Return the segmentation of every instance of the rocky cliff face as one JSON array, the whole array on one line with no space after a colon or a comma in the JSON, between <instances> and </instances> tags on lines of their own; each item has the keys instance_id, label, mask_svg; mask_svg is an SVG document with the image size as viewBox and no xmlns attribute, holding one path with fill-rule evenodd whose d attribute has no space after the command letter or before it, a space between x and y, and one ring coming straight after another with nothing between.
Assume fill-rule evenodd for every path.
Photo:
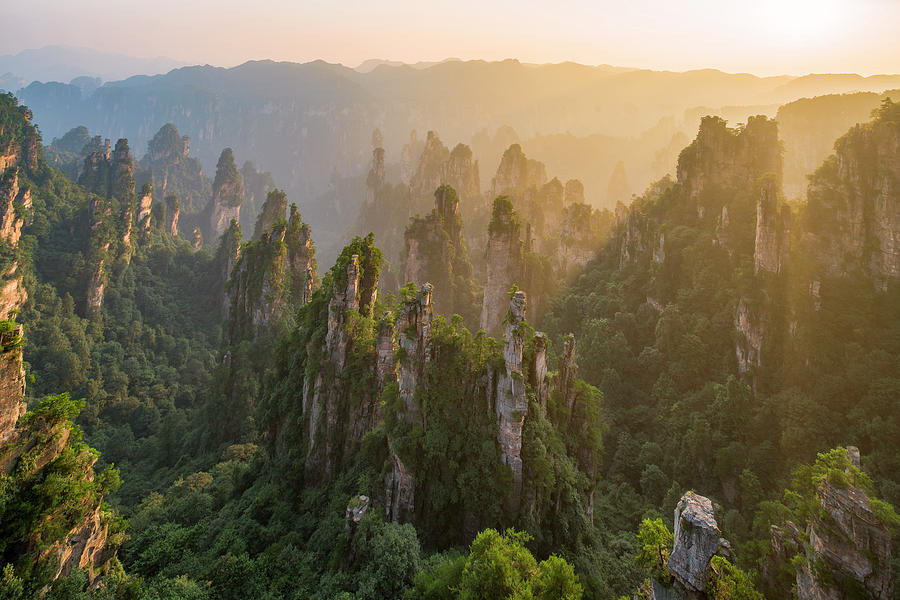
<instances>
[{"instance_id":1,"label":"rocky cliff face","mask_svg":"<svg viewBox=\"0 0 900 600\"><path fill-rule=\"evenodd\" d=\"M460 313L470 324L475 321L477 310L477 301L473 275L473 269L466 244L462 234L462 220L459 207L460 202L456 191L448 185L443 185L435 191L435 208L426 218L414 217L405 231L405 255L403 261L403 281L419 284L430 283L435 286L442 298L435 307L438 312L448 316Z\"/></svg>"},{"instance_id":2,"label":"rocky cliff face","mask_svg":"<svg viewBox=\"0 0 900 600\"><path fill-rule=\"evenodd\" d=\"M0 445L4 444L14 436L15 427L18 420L26 412L26 405L24 401L25 391L25 372L23 366L21 339L22 332L21 327L11 324L4 331L0 332Z\"/></svg>"},{"instance_id":3,"label":"rocky cliff face","mask_svg":"<svg viewBox=\"0 0 900 600\"><path fill-rule=\"evenodd\" d=\"M789 207L784 205L778 210L777 187L774 179L768 179L763 185L757 204L757 215L754 263L756 273L763 271L776 274L781 273L789 261L790 251L791 212ZM726 213L722 220L728 220Z\"/></svg>"},{"instance_id":4,"label":"rocky cliff face","mask_svg":"<svg viewBox=\"0 0 900 600\"><path fill-rule=\"evenodd\" d=\"M509 509L514 513L518 512L521 503L523 466L521 454L522 448L522 431L528 410L525 381L522 364L525 341L525 336L522 327L526 311L526 297L524 292L517 290L510 300L506 323L503 352L505 368L497 378L496 406L498 423L498 439L501 451L501 460L510 467L513 475L513 487L508 503Z\"/></svg>"},{"instance_id":5,"label":"rocky cliff face","mask_svg":"<svg viewBox=\"0 0 900 600\"><path fill-rule=\"evenodd\" d=\"M827 276L838 277L857 272L872 278L878 288L886 289L888 282L900 277L900 170L900 131L896 125L900 120L900 105L886 101L872 123L857 125L835 143L835 153L814 174L809 184L806 228L811 249L821 262Z\"/></svg>"},{"instance_id":6,"label":"rocky cliff face","mask_svg":"<svg viewBox=\"0 0 900 600\"><path fill-rule=\"evenodd\" d=\"M668 561L668 566L676 586L682 587L688 594L703 593L706 589L710 560L724 548L713 505L709 499L689 491L681 499L676 507L674 517L674 542L673 549Z\"/></svg>"},{"instance_id":7,"label":"rocky cliff face","mask_svg":"<svg viewBox=\"0 0 900 600\"><path fill-rule=\"evenodd\" d=\"M139 227L144 233L149 232L151 225L151 215L153 202L152 191L152 185L148 184L144 186L138 199L137 214L137 223Z\"/></svg>"},{"instance_id":8,"label":"rocky cliff face","mask_svg":"<svg viewBox=\"0 0 900 600\"><path fill-rule=\"evenodd\" d=\"M176 196L171 195L166 197L166 231L170 236L175 237L178 235L178 224L180 216L180 202Z\"/></svg>"},{"instance_id":9,"label":"rocky cliff face","mask_svg":"<svg viewBox=\"0 0 900 600\"><path fill-rule=\"evenodd\" d=\"M439 186L448 185L454 188L465 204L480 196L480 182L478 162L472 160L472 150L464 144L458 144L451 153L435 132L429 131L414 174L410 180L410 192L414 199L429 198Z\"/></svg>"},{"instance_id":10,"label":"rocky cliff face","mask_svg":"<svg viewBox=\"0 0 900 600\"><path fill-rule=\"evenodd\" d=\"M24 178L38 166L40 148L36 131L31 123L31 114L26 107L17 107L13 98L7 97L0 102L0 113L7 117L0 122L0 241L6 249L5 257L0 263L0 278L2 282L0 289L0 319L6 319L11 311L21 307L28 298L19 271L18 249L22 227L33 211L31 191Z\"/></svg>"},{"instance_id":11,"label":"rocky cliff face","mask_svg":"<svg viewBox=\"0 0 900 600\"><path fill-rule=\"evenodd\" d=\"M473 155L471 149L466 145L461 143L455 146L444 169L444 176L446 183L455 189L461 198L470 199L480 196L480 178L478 160L473 161Z\"/></svg>"},{"instance_id":12,"label":"rocky cliff face","mask_svg":"<svg viewBox=\"0 0 900 600\"><path fill-rule=\"evenodd\" d=\"M239 236L224 234L219 253L223 261L223 275L227 270L229 279L226 289L228 339L234 344L242 339L253 339L261 329L275 324L287 310L293 310L309 301L311 291L315 288L316 264L309 226L302 221L295 205L291 205L290 221L285 221L285 207L281 208L281 218L261 234L260 239L239 246Z\"/></svg>"},{"instance_id":13,"label":"rocky cliff face","mask_svg":"<svg viewBox=\"0 0 900 600\"><path fill-rule=\"evenodd\" d=\"M177 196L189 212L195 212L201 208L210 196L210 184L204 175L199 160L190 156L191 139L187 136L181 136L176 127L170 123L163 126L148 143L147 151L140 163L147 180L153 187L158 195L156 199L161 200L171 195Z\"/></svg>"},{"instance_id":14,"label":"rocky cliff face","mask_svg":"<svg viewBox=\"0 0 900 600\"><path fill-rule=\"evenodd\" d=\"M0 318L7 318L11 311L22 306L28 297L18 270L19 266L16 254L25 218L31 213L32 205L31 190L19 187L19 166L13 164L4 171L0 171L0 240L12 251L13 257L0 267L0 275L4 281L0 290ZM0 162L12 164L11 155L0 156Z\"/></svg>"},{"instance_id":15,"label":"rocky cliff face","mask_svg":"<svg viewBox=\"0 0 900 600\"><path fill-rule=\"evenodd\" d=\"M216 175L212 188L212 198L210 202L210 217L208 233L211 238L218 238L232 220L240 221L240 214L243 197L243 178L235 165L233 154L230 148L225 148L218 159Z\"/></svg>"},{"instance_id":16,"label":"rocky cliff face","mask_svg":"<svg viewBox=\"0 0 900 600\"><path fill-rule=\"evenodd\" d=\"M450 151L443 143L436 132L430 130L426 136L425 144L420 156L416 170L410 181L410 190L413 197L428 198L444 181L447 163L450 157Z\"/></svg>"},{"instance_id":17,"label":"rocky cliff face","mask_svg":"<svg viewBox=\"0 0 900 600\"><path fill-rule=\"evenodd\" d=\"M401 356L397 366L398 376L398 392L403 405L401 416L409 425L422 425L422 415L415 398L416 389L422 382L427 362L430 358L429 345L433 315L432 288L429 284L424 284L415 297L405 301L398 322L398 345L401 351ZM410 522L415 517L415 473L405 465L398 452L392 448L391 453L392 470L386 480L385 501L386 514L395 522Z\"/></svg>"},{"instance_id":18,"label":"rocky cliff face","mask_svg":"<svg viewBox=\"0 0 900 600\"><path fill-rule=\"evenodd\" d=\"M92 583L102 566L115 555L116 545L107 543L107 514L101 509L102 496L96 488L66 506L53 505L52 498L34 492L48 481L47 466L58 479L55 485L78 484L92 482L95 457L85 445L73 446L81 438L71 435L74 426L68 414L60 418L54 408L42 400L31 413L26 414L22 327L7 317L11 311L20 310L27 297L19 274L17 253L22 227L31 210L31 195L26 177L42 165L37 133L30 123L30 113L10 96L1 96L0 101L0 241L12 254L12 258L3 264L0 274L6 280L0 298L0 407L0 476L4 481L4 530L15 534L5 540L8 544L5 556L17 570L24 565L28 569L44 568L50 579L69 574L75 566L85 568ZM126 144L117 157L117 167L130 165ZM62 465L55 464L66 449L74 450ZM127 180L122 188L113 189L122 196L127 191ZM121 170L111 169L116 176L123 179Z\"/></svg>"},{"instance_id":19,"label":"rocky cliff face","mask_svg":"<svg viewBox=\"0 0 900 600\"><path fill-rule=\"evenodd\" d=\"M494 201L492 218L489 228L489 238L487 250L487 276L484 291L480 323L480 328L488 332L496 331L499 327L508 305L507 295L512 285L521 278L524 273L525 255L525 243L521 224L509 198L501 197Z\"/></svg>"},{"instance_id":20,"label":"rocky cliff face","mask_svg":"<svg viewBox=\"0 0 900 600\"><path fill-rule=\"evenodd\" d=\"M765 173L775 174L777 185L781 184L782 166L781 153L776 122L762 116L750 117L745 127L738 129L728 128L725 121L718 117L707 116L702 119L697 137L679 156L677 171L678 182L687 186L692 196L697 197L705 191L727 189L752 189L757 179Z\"/></svg>"},{"instance_id":21,"label":"rocky cliff face","mask_svg":"<svg viewBox=\"0 0 900 600\"><path fill-rule=\"evenodd\" d=\"M504 152L491 186L491 195L495 196L504 194L513 195L521 194L530 188L541 188L547 181L546 167L539 161L527 158L519 144L513 144Z\"/></svg>"},{"instance_id":22,"label":"rocky cliff face","mask_svg":"<svg viewBox=\"0 0 900 600\"><path fill-rule=\"evenodd\" d=\"M878 600L888 600L894 597L891 569L891 534L884 522L875 514L866 491L855 485L840 487L826 480L819 486L816 496L821 509L807 525L802 547L805 551L805 560L798 569L796 583L798 598L802 600L836 600L847 597L849 593ZM859 469L859 451L851 446L849 450L850 462L848 469Z\"/></svg>"}]
</instances>

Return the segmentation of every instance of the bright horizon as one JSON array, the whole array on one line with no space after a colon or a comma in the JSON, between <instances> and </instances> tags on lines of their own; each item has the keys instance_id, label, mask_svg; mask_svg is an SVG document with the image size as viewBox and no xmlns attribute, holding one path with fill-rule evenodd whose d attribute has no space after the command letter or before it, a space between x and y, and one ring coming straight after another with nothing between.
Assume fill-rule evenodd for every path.
<instances>
[{"instance_id":1,"label":"bright horizon","mask_svg":"<svg viewBox=\"0 0 900 600\"><path fill-rule=\"evenodd\" d=\"M559 0L551 5L533 0L499 0L487 6L474 0L422 3L405 0L386 0L376 6L363 0L336 3L319 0L298 3L282 0L249 3L233 0L181 2L162 0L150 4L129 0L82 0L65 4L50 0L33 0L25 11L8 5L0 9L0 18L6 25L0 55L51 45L75 46L142 57L164 56L191 64L230 66L261 59L306 62L319 59L354 67L371 58L409 63L439 61L449 58L492 61L513 58L526 63L556 63L570 61L591 65L604 64L635 68L678 71L708 68L765 76L788 74L827 73L900 74L900 39L894 30L900 19L900 3L892 0L761 0L755 4L698 0L678 4L646 0Z\"/></svg>"}]
</instances>

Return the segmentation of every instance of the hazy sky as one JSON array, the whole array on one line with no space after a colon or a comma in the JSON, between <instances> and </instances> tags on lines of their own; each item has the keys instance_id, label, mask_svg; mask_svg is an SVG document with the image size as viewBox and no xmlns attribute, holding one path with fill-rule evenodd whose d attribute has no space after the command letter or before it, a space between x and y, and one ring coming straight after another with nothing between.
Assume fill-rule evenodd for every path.
<instances>
[{"instance_id":1,"label":"hazy sky","mask_svg":"<svg viewBox=\"0 0 900 600\"><path fill-rule=\"evenodd\" d=\"M900 73L900 0L664 0L441 0L32 0L20 2L0 1L4 35L0 39L0 55L53 44L74 45L140 56L167 56L189 62L229 66L251 59L267 58L302 62L319 58L352 66L370 57L412 62L452 57L495 60L514 57L526 62L555 62L566 61L677 70L706 67L761 74L824 72Z\"/></svg>"}]
</instances>

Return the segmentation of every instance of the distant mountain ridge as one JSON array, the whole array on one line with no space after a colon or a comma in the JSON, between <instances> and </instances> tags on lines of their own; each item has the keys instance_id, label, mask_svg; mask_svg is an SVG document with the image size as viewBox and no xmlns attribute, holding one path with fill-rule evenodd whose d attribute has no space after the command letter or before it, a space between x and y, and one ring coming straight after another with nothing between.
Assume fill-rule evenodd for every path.
<instances>
[{"instance_id":1,"label":"distant mountain ridge","mask_svg":"<svg viewBox=\"0 0 900 600\"><path fill-rule=\"evenodd\" d=\"M334 186L335 176L359 176L368 170L373 129L381 129L387 163L397 163L412 131L438 131L444 139L469 143L476 134L509 125L522 140L565 132L578 136L601 135L635 140L667 119L673 123L664 129L696 128L693 115L698 106L708 115L724 107L775 107L805 95L900 87L900 75L862 76L828 75L760 77L708 69L680 72L625 69L569 63L530 65L511 59L498 62L450 60L422 68L369 61L366 72L321 60L305 63L251 61L235 67L187 66L156 75L137 75L92 89L88 86L34 82L16 93L32 109L46 141L80 125L111 140L126 137L139 150L167 122L192 139L192 151L209 172L224 146L233 148L238 162L250 158L272 174L277 185L298 203L324 245L344 228L345 207L352 216L361 198L340 198L341 206L321 200ZM496 169L495 156L478 157L487 173ZM671 132L658 143L660 148L670 143ZM597 189L585 189L589 199L597 197ZM581 172L566 177L586 177Z\"/></svg>"},{"instance_id":2,"label":"distant mountain ridge","mask_svg":"<svg viewBox=\"0 0 900 600\"><path fill-rule=\"evenodd\" d=\"M109 53L81 47L57 46L46 46L41 48L24 50L14 55L0 56L0 86L9 86L15 80L21 81L25 84L35 81L49 82L53 81L68 82L79 77L99 78L106 81L123 79L138 74L153 74L164 73L187 64L187 63L166 57L140 58L118 53Z\"/></svg>"}]
</instances>

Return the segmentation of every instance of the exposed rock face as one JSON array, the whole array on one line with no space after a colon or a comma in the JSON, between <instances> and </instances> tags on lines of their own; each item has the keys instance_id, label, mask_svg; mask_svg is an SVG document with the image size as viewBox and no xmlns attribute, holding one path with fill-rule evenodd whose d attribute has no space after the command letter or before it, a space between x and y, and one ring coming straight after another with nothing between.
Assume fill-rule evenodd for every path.
<instances>
[{"instance_id":1,"label":"exposed rock face","mask_svg":"<svg viewBox=\"0 0 900 600\"><path fill-rule=\"evenodd\" d=\"M180 214L180 203L177 197L171 195L166 197L166 230L172 237L176 237L178 234L178 225Z\"/></svg>"},{"instance_id":2,"label":"exposed rock face","mask_svg":"<svg viewBox=\"0 0 900 600\"><path fill-rule=\"evenodd\" d=\"M480 195L480 178L478 161L472 161L472 150L466 145L461 143L455 146L444 169L444 175L445 183L455 189L462 198L470 199Z\"/></svg>"},{"instance_id":3,"label":"exposed rock face","mask_svg":"<svg viewBox=\"0 0 900 600\"><path fill-rule=\"evenodd\" d=\"M879 600L891 600L894 596L891 572L891 534L884 522L873 513L867 493L861 488L849 484L844 490L826 480L817 490L817 497L822 510L822 516L817 515L807 526L808 543L804 544L806 561L797 572L797 591L799 600L837 600L846 597L844 590L856 588L868 598ZM850 447L851 464L855 456L858 469L858 449Z\"/></svg>"},{"instance_id":4,"label":"exposed rock face","mask_svg":"<svg viewBox=\"0 0 900 600\"><path fill-rule=\"evenodd\" d=\"M563 212L563 219L556 245L556 264L559 272L564 274L578 271L594 258L603 241L609 234L612 224L611 213L598 211L583 203L573 202L567 204Z\"/></svg>"},{"instance_id":5,"label":"exposed rock face","mask_svg":"<svg viewBox=\"0 0 900 600\"><path fill-rule=\"evenodd\" d=\"M791 216L790 208L785 204L780 211L778 210L776 182L772 179L768 179L763 185L757 204L757 219L754 258L755 272L765 271L776 274L782 272L789 261Z\"/></svg>"},{"instance_id":6,"label":"exposed rock face","mask_svg":"<svg viewBox=\"0 0 900 600\"><path fill-rule=\"evenodd\" d=\"M371 318L377 293L379 275L372 238L366 238L358 247L362 253L344 257L343 277L336 276L327 310L327 328L324 332L324 357L316 360L317 370L304 376L303 412L308 424L308 448L305 461L305 477L314 482L328 480L343 456L357 446L364 435L374 427L379 415L381 384L372 385L361 391L349 389L341 375L355 343L353 332L347 325L354 313ZM373 355L370 364L373 379L377 372L378 357ZM317 357L321 348L309 346L306 352ZM351 407L349 394L354 394ZM390 379L386 372L384 382Z\"/></svg>"},{"instance_id":7,"label":"exposed rock face","mask_svg":"<svg viewBox=\"0 0 900 600\"><path fill-rule=\"evenodd\" d=\"M14 252L17 250L25 217L31 213L32 201L30 190L19 188L19 167L14 165L4 171L0 171L0 240ZM21 307L27 299L27 294L18 271L18 260L14 259L2 266L0 275L5 280L0 291L0 319L6 319L11 311ZM3 163L10 163L12 159L8 155Z\"/></svg>"},{"instance_id":8,"label":"exposed rock face","mask_svg":"<svg viewBox=\"0 0 900 600\"><path fill-rule=\"evenodd\" d=\"M290 221L284 222L285 208L271 229L263 232L258 240L240 246L239 226L233 221L230 230L223 235L218 254L223 264L223 276L230 277L227 296L229 340L234 343L242 339L253 339L260 330L277 322L287 309L295 309L308 301L315 284L310 278L315 279L315 261L309 226L302 221L295 205L291 206ZM236 235L230 232L238 227Z\"/></svg>"},{"instance_id":9,"label":"exposed rock face","mask_svg":"<svg viewBox=\"0 0 900 600\"><path fill-rule=\"evenodd\" d=\"M272 190L268 194L256 221L253 235L253 239L260 239L266 231L270 231L277 221L286 219L287 210L287 196L282 190Z\"/></svg>"},{"instance_id":10,"label":"exposed rock face","mask_svg":"<svg viewBox=\"0 0 900 600\"><path fill-rule=\"evenodd\" d=\"M477 316L476 292L473 281L473 269L470 261L467 247L462 234L462 221L459 210L459 198L454 189L448 185L443 185L435 191L435 209L425 218L414 217L405 231L405 254L403 262L403 281L421 284L430 282L439 290L442 300L435 307L439 313L446 315L460 314L467 320L474 322Z\"/></svg>"},{"instance_id":11,"label":"exposed rock face","mask_svg":"<svg viewBox=\"0 0 900 600\"><path fill-rule=\"evenodd\" d=\"M434 131L428 131L426 138L424 148L421 153L416 170L410 181L410 187L411 193L414 197L427 198L441 185L445 183L444 179L447 163L450 157L450 152Z\"/></svg>"},{"instance_id":12,"label":"exposed rock face","mask_svg":"<svg viewBox=\"0 0 900 600\"><path fill-rule=\"evenodd\" d=\"M22 348L16 343L21 337L21 325L10 330L0 333L0 445L5 444L13 434L17 421L26 412L25 395L25 375L22 358Z\"/></svg>"},{"instance_id":13,"label":"exposed rock face","mask_svg":"<svg viewBox=\"0 0 900 600\"><path fill-rule=\"evenodd\" d=\"M123 210L133 202L135 189L134 168L127 140L119 139L116 143L114 150L110 151L109 140L107 140L104 147L89 154L86 159L79 181L87 190L104 198L109 198L117 200Z\"/></svg>"},{"instance_id":14,"label":"exposed rock face","mask_svg":"<svg viewBox=\"0 0 900 600\"><path fill-rule=\"evenodd\" d=\"M243 178L240 172L236 168L231 148L226 148L221 154L217 164L217 171L213 184L210 216L209 231L212 236L217 238L225 229L232 220L240 221L240 210L243 199Z\"/></svg>"},{"instance_id":15,"label":"exposed rock face","mask_svg":"<svg viewBox=\"0 0 900 600\"><path fill-rule=\"evenodd\" d=\"M203 237L201 231L195 227L192 233L192 246L195 250L199 250L203 244Z\"/></svg>"},{"instance_id":16,"label":"exposed rock face","mask_svg":"<svg viewBox=\"0 0 900 600\"><path fill-rule=\"evenodd\" d=\"M624 226L621 232L621 237L619 257L619 262L620 268L637 261L640 255L647 250L649 225L649 219L635 210L629 210L625 217Z\"/></svg>"},{"instance_id":17,"label":"exposed rock face","mask_svg":"<svg viewBox=\"0 0 900 600\"><path fill-rule=\"evenodd\" d=\"M105 291L106 280L105 273L105 259L101 258L91 273L88 285L86 297L86 308L87 314L94 314L98 313L102 305Z\"/></svg>"},{"instance_id":18,"label":"exposed rock face","mask_svg":"<svg viewBox=\"0 0 900 600\"><path fill-rule=\"evenodd\" d=\"M687 186L692 196L696 197L706 190L728 188L751 189L758 178L766 173L774 173L776 182L780 187L782 172L781 148L778 141L777 124L764 116L750 117L742 129L729 129L724 120L718 117L707 116L702 119L697 137L679 156L677 171L678 182Z\"/></svg>"},{"instance_id":19,"label":"exposed rock face","mask_svg":"<svg viewBox=\"0 0 900 600\"><path fill-rule=\"evenodd\" d=\"M99 503L93 511L86 515L84 521L69 532L65 539L55 544L44 553L45 557L55 554L59 565L53 578L66 577L78 568L87 572L89 582L93 582L102 574L101 567L115 556L117 548L108 546L108 525L101 517L101 507Z\"/></svg>"},{"instance_id":20,"label":"exposed rock face","mask_svg":"<svg viewBox=\"0 0 900 600\"><path fill-rule=\"evenodd\" d=\"M504 342L505 372L501 372L497 381L497 396L498 438L503 462L511 467L513 475L513 487L508 505L513 512L517 512L520 508L522 488L522 431L528 408L522 364L525 336L520 326L525 319L526 305L525 292L517 291L510 300Z\"/></svg>"},{"instance_id":21,"label":"exposed rock face","mask_svg":"<svg viewBox=\"0 0 900 600\"><path fill-rule=\"evenodd\" d=\"M145 232L149 231L151 227L152 195L152 186L148 184L144 188L138 201L137 224Z\"/></svg>"},{"instance_id":22,"label":"exposed rock face","mask_svg":"<svg viewBox=\"0 0 900 600\"><path fill-rule=\"evenodd\" d=\"M703 593L706 588L708 568L711 558L719 552L721 543L721 534L716 519L712 503L707 497L688 492L681 499L676 507L674 515L674 542L673 549L668 561L668 567L677 586L681 586L690 593Z\"/></svg>"},{"instance_id":23,"label":"exposed rock face","mask_svg":"<svg viewBox=\"0 0 900 600\"><path fill-rule=\"evenodd\" d=\"M180 136L176 127L172 124L168 123L161 128L149 143L147 157L151 164L157 164L172 161L189 156L190 147L190 138L187 136Z\"/></svg>"},{"instance_id":24,"label":"exposed rock face","mask_svg":"<svg viewBox=\"0 0 900 600\"><path fill-rule=\"evenodd\" d=\"M345 531L350 532L355 526L359 524L362 519L368 512L371 505L370 498L365 495L359 495L352 498L348 503L345 514L345 520L346 522Z\"/></svg>"},{"instance_id":25,"label":"exposed rock face","mask_svg":"<svg viewBox=\"0 0 900 600\"><path fill-rule=\"evenodd\" d=\"M768 324L767 311L764 306L755 305L742 298L739 302L735 312L734 325L739 335L735 348L738 367L738 371L742 374L751 373L762 365L762 351Z\"/></svg>"},{"instance_id":26,"label":"exposed rock face","mask_svg":"<svg viewBox=\"0 0 900 600\"><path fill-rule=\"evenodd\" d=\"M542 332L536 332L534 341L531 368L528 369L530 380L529 382L534 390L538 403L546 409L549 398L549 384L547 380L548 367L547 358L547 340L545 336Z\"/></svg>"},{"instance_id":27,"label":"exposed rock face","mask_svg":"<svg viewBox=\"0 0 900 600\"><path fill-rule=\"evenodd\" d=\"M896 125L897 104L885 104L874 122L855 127L835 143L835 155L826 160L813 176L808 189L808 211L807 228L813 239L812 251L821 261L828 276L842 276L856 272L870 276L879 288L885 289L888 281L900 278L900 134Z\"/></svg>"},{"instance_id":28,"label":"exposed rock face","mask_svg":"<svg viewBox=\"0 0 900 600\"><path fill-rule=\"evenodd\" d=\"M558 372L556 380L556 385L562 399L569 412L569 420L571 420L574 409L575 395L575 382L577 370L575 350L576 350L575 337L570 333L566 337L563 343L563 348L559 359Z\"/></svg>"},{"instance_id":29,"label":"exposed rock face","mask_svg":"<svg viewBox=\"0 0 900 600\"><path fill-rule=\"evenodd\" d=\"M438 187L445 185L453 187L464 202L480 196L480 180L478 162L472 160L472 150L464 144L459 144L450 152L435 132L429 131L414 174L410 181L410 192L414 199L428 199Z\"/></svg>"},{"instance_id":30,"label":"exposed rock face","mask_svg":"<svg viewBox=\"0 0 900 600\"><path fill-rule=\"evenodd\" d=\"M503 154L495 176L492 181L491 191L492 197L503 194L516 195L532 187L541 188L547 181L546 167L543 163L526 157L519 144L512 144Z\"/></svg>"},{"instance_id":31,"label":"exposed rock face","mask_svg":"<svg viewBox=\"0 0 900 600\"><path fill-rule=\"evenodd\" d=\"M404 406L402 417L412 424L422 424L421 410L415 399L416 388L422 380L429 357L429 342L433 317L432 288L430 284L424 284L415 297L404 303L398 323L398 344L402 352L398 365L399 394ZM405 522L412 520L415 510L415 475L403 462L397 452L391 449L392 472L386 478L386 513L394 522Z\"/></svg>"},{"instance_id":32,"label":"exposed rock face","mask_svg":"<svg viewBox=\"0 0 900 600\"><path fill-rule=\"evenodd\" d=\"M149 182L163 198L173 195L179 198L189 212L194 212L203 206L210 196L209 184L203 173L201 164L197 159L190 157L190 137L181 136L175 126L170 123L163 126L148 143L147 152L141 161L141 166L149 176Z\"/></svg>"},{"instance_id":33,"label":"exposed rock face","mask_svg":"<svg viewBox=\"0 0 900 600\"><path fill-rule=\"evenodd\" d=\"M509 199L504 196L495 200L489 232L489 238L487 250L487 277L484 292L480 324L480 328L490 333L497 330L507 309L507 295L512 285L521 278L524 268L524 257L525 247L522 240L521 225Z\"/></svg>"}]
</instances>

